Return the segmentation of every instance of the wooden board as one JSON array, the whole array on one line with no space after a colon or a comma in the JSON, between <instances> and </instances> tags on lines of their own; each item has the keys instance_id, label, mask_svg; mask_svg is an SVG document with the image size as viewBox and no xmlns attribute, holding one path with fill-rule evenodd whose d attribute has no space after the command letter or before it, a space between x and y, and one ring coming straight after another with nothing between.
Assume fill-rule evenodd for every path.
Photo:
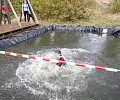
<instances>
[{"instance_id":1,"label":"wooden board","mask_svg":"<svg viewBox=\"0 0 120 100\"><path fill-rule=\"evenodd\" d=\"M0 39L4 39L17 34L24 31L33 29L34 28L39 26L39 24L29 23L22 23L22 27L24 28L20 28L18 24L15 24L11 26L9 25L0 26Z\"/></svg>"}]
</instances>

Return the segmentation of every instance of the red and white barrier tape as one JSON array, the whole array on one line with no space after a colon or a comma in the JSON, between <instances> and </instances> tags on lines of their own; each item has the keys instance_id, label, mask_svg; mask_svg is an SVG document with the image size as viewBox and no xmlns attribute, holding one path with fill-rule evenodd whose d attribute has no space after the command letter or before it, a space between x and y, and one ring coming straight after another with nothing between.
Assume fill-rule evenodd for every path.
<instances>
[{"instance_id":1,"label":"red and white barrier tape","mask_svg":"<svg viewBox=\"0 0 120 100\"><path fill-rule=\"evenodd\" d=\"M39 60L51 62L58 63L66 64L76 66L84 67L96 69L109 71L114 72L120 72L120 69L116 69L104 67L97 66L84 64L76 63L63 61L57 60L46 58L40 57L36 57L34 56L21 54L8 52L2 51L0 51L0 54L10 55L15 56L26 58L33 59L38 59Z\"/></svg>"}]
</instances>

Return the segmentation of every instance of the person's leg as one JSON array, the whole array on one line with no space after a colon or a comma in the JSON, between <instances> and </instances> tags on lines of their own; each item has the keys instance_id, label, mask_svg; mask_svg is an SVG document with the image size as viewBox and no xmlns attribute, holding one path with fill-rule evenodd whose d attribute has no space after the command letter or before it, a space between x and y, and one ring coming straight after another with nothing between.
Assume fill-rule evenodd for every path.
<instances>
[{"instance_id":1,"label":"person's leg","mask_svg":"<svg viewBox=\"0 0 120 100\"><path fill-rule=\"evenodd\" d=\"M30 19L32 16L33 15L29 14L29 22L30 20Z\"/></svg>"},{"instance_id":2,"label":"person's leg","mask_svg":"<svg viewBox=\"0 0 120 100\"><path fill-rule=\"evenodd\" d=\"M6 26L7 17L6 13L5 15L4 13L4 23Z\"/></svg>"},{"instance_id":3,"label":"person's leg","mask_svg":"<svg viewBox=\"0 0 120 100\"><path fill-rule=\"evenodd\" d=\"M30 13L29 16L28 21L29 19L28 23L30 20Z\"/></svg>"},{"instance_id":4,"label":"person's leg","mask_svg":"<svg viewBox=\"0 0 120 100\"><path fill-rule=\"evenodd\" d=\"M29 23L29 12L27 10L27 19Z\"/></svg>"},{"instance_id":5,"label":"person's leg","mask_svg":"<svg viewBox=\"0 0 120 100\"><path fill-rule=\"evenodd\" d=\"M33 22L34 20L34 19L32 15L31 15Z\"/></svg>"},{"instance_id":6,"label":"person's leg","mask_svg":"<svg viewBox=\"0 0 120 100\"><path fill-rule=\"evenodd\" d=\"M34 19L31 13L30 16L34 22Z\"/></svg>"},{"instance_id":7,"label":"person's leg","mask_svg":"<svg viewBox=\"0 0 120 100\"><path fill-rule=\"evenodd\" d=\"M29 14L29 22L31 17L34 22L34 19L32 15L33 14Z\"/></svg>"},{"instance_id":8,"label":"person's leg","mask_svg":"<svg viewBox=\"0 0 120 100\"><path fill-rule=\"evenodd\" d=\"M24 19L26 23L26 14L27 14L25 10L24 13Z\"/></svg>"}]
</instances>

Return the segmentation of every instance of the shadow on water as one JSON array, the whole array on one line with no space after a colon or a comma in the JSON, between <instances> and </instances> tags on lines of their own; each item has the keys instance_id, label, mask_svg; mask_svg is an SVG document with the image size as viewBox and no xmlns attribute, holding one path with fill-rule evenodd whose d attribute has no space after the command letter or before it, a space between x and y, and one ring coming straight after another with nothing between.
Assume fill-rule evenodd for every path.
<instances>
[{"instance_id":1,"label":"shadow on water","mask_svg":"<svg viewBox=\"0 0 120 100\"><path fill-rule=\"evenodd\" d=\"M43 62L39 60L35 60L27 59L16 57L1 55L0 62L1 67L0 74L0 99L3 100L111 100L116 99L114 100L119 100L120 96L119 94L120 87L119 82L119 77L118 73L115 73L91 69L72 66L63 67L57 72L53 71L55 64L48 62ZM64 31L50 31L34 39L29 40L23 43L12 46L9 50L10 51L19 53L45 57L55 59L54 52L56 49L60 49L62 51L63 55L66 59L68 61L79 63L96 65L101 66L119 68L120 62L119 64L120 54L120 40L110 37L103 36L99 36L89 33L84 33Z\"/></svg>"}]
</instances>

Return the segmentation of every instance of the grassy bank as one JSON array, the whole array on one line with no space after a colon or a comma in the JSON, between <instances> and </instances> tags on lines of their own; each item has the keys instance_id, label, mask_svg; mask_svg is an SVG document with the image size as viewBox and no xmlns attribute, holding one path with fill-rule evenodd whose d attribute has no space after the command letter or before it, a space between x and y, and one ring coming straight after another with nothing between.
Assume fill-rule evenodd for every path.
<instances>
[{"instance_id":1,"label":"grassy bank","mask_svg":"<svg viewBox=\"0 0 120 100\"><path fill-rule=\"evenodd\" d=\"M120 14L116 14L106 13L105 15L98 13L100 14L94 14L87 19L85 20L71 21L67 21L53 20L39 20L39 24L43 26L44 25L49 25L54 24L57 25L55 24L60 25L83 25L94 26L98 26L113 27L120 27Z\"/></svg>"},{"instance_id":2,"label":"grassy bank","mask_svg":"<svg viewBox=\"0 0 120 100\"><path fill-rule=\"evenodd\" d=\"M48 25L52 24L63 25L83 25L94 26L98 26L113 27L120 27L120 12L116 12L116 13L110 10L111 5L112 6L110 2L106 4L103 4L103 6L99 6L98 4L98 6L94 6L91 10L92 12L90 16L86 19L74 21L68 21L54 20L56 19L50 20L41 20L39 21L40 25Z\"/></svg>"}]
</instances>

